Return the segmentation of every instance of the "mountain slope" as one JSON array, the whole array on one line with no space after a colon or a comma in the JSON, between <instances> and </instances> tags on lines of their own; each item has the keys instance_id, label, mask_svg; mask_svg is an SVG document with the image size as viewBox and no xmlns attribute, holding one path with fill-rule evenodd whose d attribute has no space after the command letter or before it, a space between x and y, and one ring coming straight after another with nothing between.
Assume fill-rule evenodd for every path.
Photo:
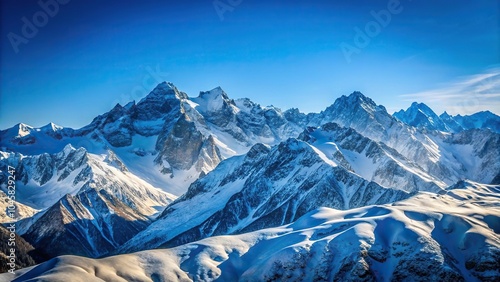
<instances>
[{"instance_id":1,"label":"mountain slope","mask_svg":"<svg viewBox=\"0 0 500 282\"><path fill-rule=\"evenodd\" d=\"M139 281L271 281L330 281L334 280L351 281L393 281L397 280L428 281L494 281L500 274L499 202L500 187L488 186L471 183L462 183L440 196L430 193L421 193L410 198L393 204L369 206L343 211L325 208L313 210L291 224L240 235L214 237L169 249L147 251L95 260L72 256L59 257L38 266L17 272L15 281L44 278L53 281L73 276L74 281L112 281L116 279Z\"/></svg>"},{"instance_id":2,"label":"mountain slope","mask_svg":"<svg viewBox=\"0 0 500 282\"><path fill-rule=\"evenodd\" d=\"M406 158L419 165L423 171L439 181L449 185L464 178L483 183L492 183L495 176L484 177L482 173L474 172L467 168L467 159L471 157L477 159L483 149L488 150L484 154L490 154L497 155L500 159L500 151L488 144L497 142L499 134L486 129L480 129L484 138L474 140L474 144L448 142L454 134L444 132L420 129L404 124L388 114L385 108L359 92L355 92L348 96L343 96L337 99L334 104L319 114L310 114L305 117L307 125L317 127L329 122L334 122L342 126L352 128L362 135L376 142L381 142L393 149ZM500 169L500 163L496 161L490 162L479 157L478 167L486 163Z\"/></svg>"},{"instance_id":3,"label":"mountain slope","mask_svg":"<svg viewBox=\"0 0 500 282\"><path fill-rule=\"evenodd\" d=\"M46 211L28 230L22 237L39 249L43 256L49 258L64 254L71 254L92 257L97 257L105 254L114 249L148 226L150 219L124 204L118 199L104 190L98 191L94 189L90 189L75 196L67 195Z\"/></svg>"},{"instance_id":4,"label":"mountain slope","mask_svg":"<svg viewBox=\"0 0 500 282\"><path fill-rule=\"evenodd\" d=\"M375 183L368 181L345 169L326 157L322 152L305 142L295 139L290 139L272 148L260 144L254 145L247 155L235 157L223 162L213 171L190 186L187 193L172 203L152 225L121 247L119 252L127 252L163 246L177 245L214 235L229 234L280 225L292 221L316 207L323 206L345 209L371 204L390 202L408 197L408 193L382 187Z\"/></svg>"},{"instance_id":5,"label":"mountain slope","mask_svg":"<svg viewBox=\"0 0 500 282\"><path fill-rule=\"evenodd\" d=\"M74 195L80 191L91 188L99 189L105 189L144 214L152 215L158 211L153 207L171 202L175 197L152 186L137 176L131 173L123 163L112 151L108 151L107 155L96 155L88 153L84 148L75 149L71 145L67 145L62 151L54 154L46 154L25 156L17 153L11 153L1 152L0 157L0 168L5 168L9 165L16 168L16 200L21 203L37 209L44 209L49 207L67 194ZM5 178L5 170L1 169L1 175Z\"/></svg>"},{"instance_id":6,"label":"mountain slope","mask_svg":"<svg viewBox=\"0 0 500 282\"><path fill-rule=\"evenodd\" d=\"M341 97L320 113L302 114L296 108L283 112L273 106L263 107L247 99L233 100L219 87L192 97L180 91L171 83L163 82L137 103L133 101L123 106L119 104L81 129L63 128L52 123L39 129L22 124L0 132L0 181L5 182L5 167L10 165L16 168L18 207L27 206L20 217L29 216L36 210L40 212L19 222L17 230L48 257L63 254L75 254L98 257L112 253L175 246L216 235L235 234L289 223L310 211L322 206L341 209L388 203L404 199L419 191L442 193L444 188L463 179L486 183L500 183L500 134L480 127L492 127L496 118L488 113L479 113L472 118L438 117L424 104L415 104L408 110L409 118L403 122L388 114L385 108L359 92ZM172 202L176 197L157 188L181 197ZM443 125L449 129L439 130Z\"/></svg>"},{"instance_id":7,"label":"mountain slope","mask_svg":"<svg viewBox=\"0 0 500 282\"><path fill-rule=\"evenodd\" d=\"M11 153L3 153L2 163L16 168L17 187L16 200L27 205L31 205L44 210L30 219L20 222L18 232L36 248L44 256L49 258L62 254L76 254L95 257L105 254L122 244L147 226L156 215L175 197L152 186L129 171L113 152L109 151L107 155L93 155L82 148L76 149L68 145L58 154L47 154L28 156Z\"/></svg>"},{"instance_id":8,"label":"mountain slope","mask_svg":"<svg viewBox=\"0 0 500 282\"><path fill-rule=\"evenodd\" d=\"M33 258L30 254L35 248L32 246L21 237L16 234L14 237L14 241L9 241L11 237L10 230L1 225L0 226L0 273L8 272L11 268L15 270L31 266L37 264ZM15 261L11 264L9 256L12 257L11 249L14 248ZM10 245L8 244L15 241L15 246ZM0 281L2 280L0 277Z\"/></svg>"},{"instance_id":9,"label":"mountain slope","mask_svg":"<svg viewBox=\"0 0 500 282\"><path fill-rule=\"evenodd\" d=\"M386 187L395 187L408 192L417 191L430 191L437 192L447 186L443 182L427 173L417 164L407 159L396 151L381 142L376 142L357 133L354 129L342 127L334 123L327 123L318 128L310 127L301 134L299 139L303 140L314 146L320 150L329 158L337 162L342 166L349 170L354 172L366 179L377 183Z\"/></svg>"},{"instance_id":10,"label":"mountain slope","mask_svg":"<svg viewBox=\"0 0 500 282\"><path fill-rule=\"evenodd\" d=\"M30 218L39 211L17 201L13 201L9 199L7 194L0 190L0 224L17 221L26 218ZM0 176L0 183L6 183L1 178Z\"/></svg>"}]
</instances>

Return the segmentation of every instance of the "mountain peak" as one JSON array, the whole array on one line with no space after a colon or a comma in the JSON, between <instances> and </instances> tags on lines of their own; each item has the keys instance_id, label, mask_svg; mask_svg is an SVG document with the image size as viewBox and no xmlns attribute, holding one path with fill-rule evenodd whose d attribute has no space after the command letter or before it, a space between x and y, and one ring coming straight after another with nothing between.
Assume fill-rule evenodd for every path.
<instances>
[{"instance_id":1,"label":"mountain peak","mask_svg":"<svg viewBox=\"0 0 500 282\"><path fill-rule=\"evenodd\" d=\"M447 119L451 118L451 115L448 114L447 111L444 111L439 117L442 119Z\"/></svg>"},{"instance_id":2,"label":"mountain peak","mask_svg":"<svg viewBox=\"0 0 500 282\"><path fill-rule=\"evenodd\" d=\"M6 130L12 133L9 133L14 135L11 137L23 137L30 134L34 129L32 126L22 123L18 123L11 128Z\"/></svg>"},{"instance_id":3,"label":"mountain peak","mask_svg":"<svg viewBox=\"0 0 500 282\"><path fill-rule=\"evenodd\" d=\"M160 83L155 87L157 88L168 89L177 90L176 86L173 83L164 81Z\"/></svg>"},{"instance_id":4,"label":"mountain peak","mask_svg":"<svg viewBox=\"0 0 500 282\"><path fill-rule=\"evenodd\" d=\"M28 130L33 129L33 127L27 124L23 123L19 123L15 125L14 124L13 128L18 129L23 131L27 131Z\"/></svg>"},{"instance_id":5,"label":"mountain peak","mask_svg":"<svg viewBox=\"0 0 500 282\"><path fill-rule=\"evenodd\" d=\"M62 156L67 156L72 152L76 150L72 145L73 144L68 143L59 154Z\"/></svg>"},{"instance_id":6,"label":"mountain peak","mask_svg":"<svg viewBox=\"0 0 500 282\"><path fill-rule=\"evenodd\" d=\"M353 91L349 96L344 95L337 99L333 105L327 108L327 111L333 109L339 110L340 109L347 109L351 110L354 107L361 107L365 111L369 113L373 113L373 112L377 111L377 104L371 99L363 94L359 91ZM382 109L386 109L380 106L378 106Z\"/></svg>"},{"instance_id":7,"label":"mountain peak","mask_svg":"<svg viewBox=\"0 0 500 282\"><path fill-rule=\"evenodd\" d=\"M374 101L360 92L361 91L354 91L348 96L343 96L340 98L346 97L345 99L351 104L362 104L369 105L373 107L376 107L376 105Z\"/></svg>"},{"instance_id":8,"label":"mountain peak","mask_svg":"<svg viewBox=\"0 0 500 282\"><path fill-rule=\"evenodd\" d=\"M222 88L219 86L217 86L217 87L209 91L201 91L198 97L206 100L213 100L219 98L225 99L229 99L229 98Z\"/></svg>"},{"instance_id":9,"label":"mountain peak","mask_svg":"<svg viewBox=\"0 0 500 282\"><path fill-rule=\"evenodd\" d=\"M123 108L128 111L129 110L134 106L136 105L135 100L132 101L126 104Z\"/></svg>"},{"instance_id":10,"label":"mountain peak","mask_svg":"<svg viewBox=\"0 0 500 282\"><path fill-rule=\"evenodd\" d=\"M448 131L447 125L443 122L442 118L437 115L430 107L423 103L413 102L410 107L406 110L401 110L393 114L393 116L400 121L414 127L430 129L431 130Z\"/></svg>"},{"instance_id":11,"label":"mountain peak","mask_svg":"<svg viewBox=\"0 0 500 282\"><path fill-rule=\"evenodd\" d=\"M51 122L46 125L40 128L41 131L47 132L55 132L60 130L64 128L63 127L55 124Z\"/></svg>"},{"instance_id":12,"label":"mountain peak","mask_svg":"<svg viewBox=\"0 0 500 282\"><path fill-rule=\"evenodd\" d=\"M424 103L413 102L410 107L410 108L419 109L426 112L431 112L435 114L433 110L428 106Z\"/></svg>"},{"instance_id":13,"label":"mountain peak","mask_svg":"<svg viewBox=\"0 0 500 282\"><path fill-rule=\"evenodd\" d=\"M169 82L163 82L159 84L148 94L148 95L139 102L139 104L145 101L146 100L156 100L175 99L179 99L179 100L188 98L187 94L178 90L176 86L173 83Z\"/></svg>"},{"instance_id":14,"label":"mountain peak","mask_svg":"<svg viewBox=\"0 0 500 282\"><path fill-rule=\"evenodd\" d=\"M353 91L349 96L349 97L353 96L351 97L362 98L368 98L363 94L361 93L363 92L357 91Z\"/></svg>"},{"instance_id":15,"label":"mountain peak","mask_svg":"<svg viewBox=\"0 0 500 282\"><path fill-rule=\"evenodd\" d=\"M217 87L209 91L200 91L199 97L192 99L201 106L200 110L208 112L216 112L223 108L226 103L226 106L230 104L234 104L233 100L230 100L228 96L221 87Z\"/></svg>"}]
</instances>

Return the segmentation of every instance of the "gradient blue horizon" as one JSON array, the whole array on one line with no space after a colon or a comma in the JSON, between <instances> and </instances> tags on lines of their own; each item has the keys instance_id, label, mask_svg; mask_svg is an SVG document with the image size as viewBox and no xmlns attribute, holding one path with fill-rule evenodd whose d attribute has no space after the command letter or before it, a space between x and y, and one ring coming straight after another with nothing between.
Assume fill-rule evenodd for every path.
<instances>
[{"instance_id":1,"label":"gradient blue horizon","mask_svg":"<svg viewBox=\"0 0 500 282\"><path fill-rule=\"evenodd\" d=\"M481 73L499 62L498 1L466 1L440 2L400 0L400 13L391 15L391 19L359 54L353 54L348 62L340 47L343 42L353 45L357 27L362 29L374 18L371 12L386 9L389 1L293 1L220 0L221 3L240 3L219 17L212 1L87 1L73 0L59 7L59 11L25 44L19 44L17 54L9 39L10 32L22 36L23 16L31 20L34 14L42 10L36 0L21 1L7 0L1 2L2 26L0 120L0 130L21 122L37 127L53 122L63 126L78 128L90 123L94 117L109 110L118 102L122 104L142 98L160 81L170 81L190 96L197 96L199 92L221 86L232 99L247 97L263 105L273 105L283 109L298 108L304 112L319 112L342 96L358 90L393 112L412 104L399 96L439 87L460 77ZM429 107L439 111L447 107L437 103ZM500 109L490 109L498 114Z\"/></svg>"}]
</instances>

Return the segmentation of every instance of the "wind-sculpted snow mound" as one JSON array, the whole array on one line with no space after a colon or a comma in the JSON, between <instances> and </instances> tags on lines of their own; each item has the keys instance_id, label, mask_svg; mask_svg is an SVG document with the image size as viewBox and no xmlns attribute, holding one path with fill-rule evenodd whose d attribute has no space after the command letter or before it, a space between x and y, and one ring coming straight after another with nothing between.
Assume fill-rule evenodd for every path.
<instances>
[{"instance_id":1,"label":"wind-sculpted snow mound","mask_svg":"<svg viewBox=\"0 0 500 282\"><path fill-rule=\"evenodd\" d=\"M306 214L292 224L239 235L213 237L173 248L153 250L95 260L72 256L62 256L37 266L19 271L14 281L71 281L286 281L400 281L404 280L421 281L494 281L500 276L499 197L500 187L461 182L440 195L420 193L407 200L385 205L375 205L343 211L326 208L320 208ZM9 274L4 274L2 278L7 278Z\"/></svg>"}]
</instances>

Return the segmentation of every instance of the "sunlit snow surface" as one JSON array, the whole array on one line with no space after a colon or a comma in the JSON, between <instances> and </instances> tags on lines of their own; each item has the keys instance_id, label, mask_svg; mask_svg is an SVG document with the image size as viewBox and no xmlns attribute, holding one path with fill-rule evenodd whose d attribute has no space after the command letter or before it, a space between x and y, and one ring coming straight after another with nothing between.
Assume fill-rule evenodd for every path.
<instances>
[{"instance_id":1,"label":"sunlit snow surface","mask_svg":"<svg viewBox=\"0 0 500 282\"><path fill-rule=\"evenodd\" d=\"M380 281L409 279L434 281L439 280L457 281L463 279L468 281L493 280L500 275L500 187L467 182L454 189L449 189L439 195L422 192L409 199L391 204L371 206L343 211L325 208L320 208L305 215L292 224L239 235L214 237L169 249L152 250L94 260L75 256L62 256L37 266L17 271L15 281L214 281L264 281L272 279L283 281L330 281L339 279L343 281L374 278ZM11 274L3 274L0 278L4 280L12 278Z\"/></svg>"}]
</instances>

